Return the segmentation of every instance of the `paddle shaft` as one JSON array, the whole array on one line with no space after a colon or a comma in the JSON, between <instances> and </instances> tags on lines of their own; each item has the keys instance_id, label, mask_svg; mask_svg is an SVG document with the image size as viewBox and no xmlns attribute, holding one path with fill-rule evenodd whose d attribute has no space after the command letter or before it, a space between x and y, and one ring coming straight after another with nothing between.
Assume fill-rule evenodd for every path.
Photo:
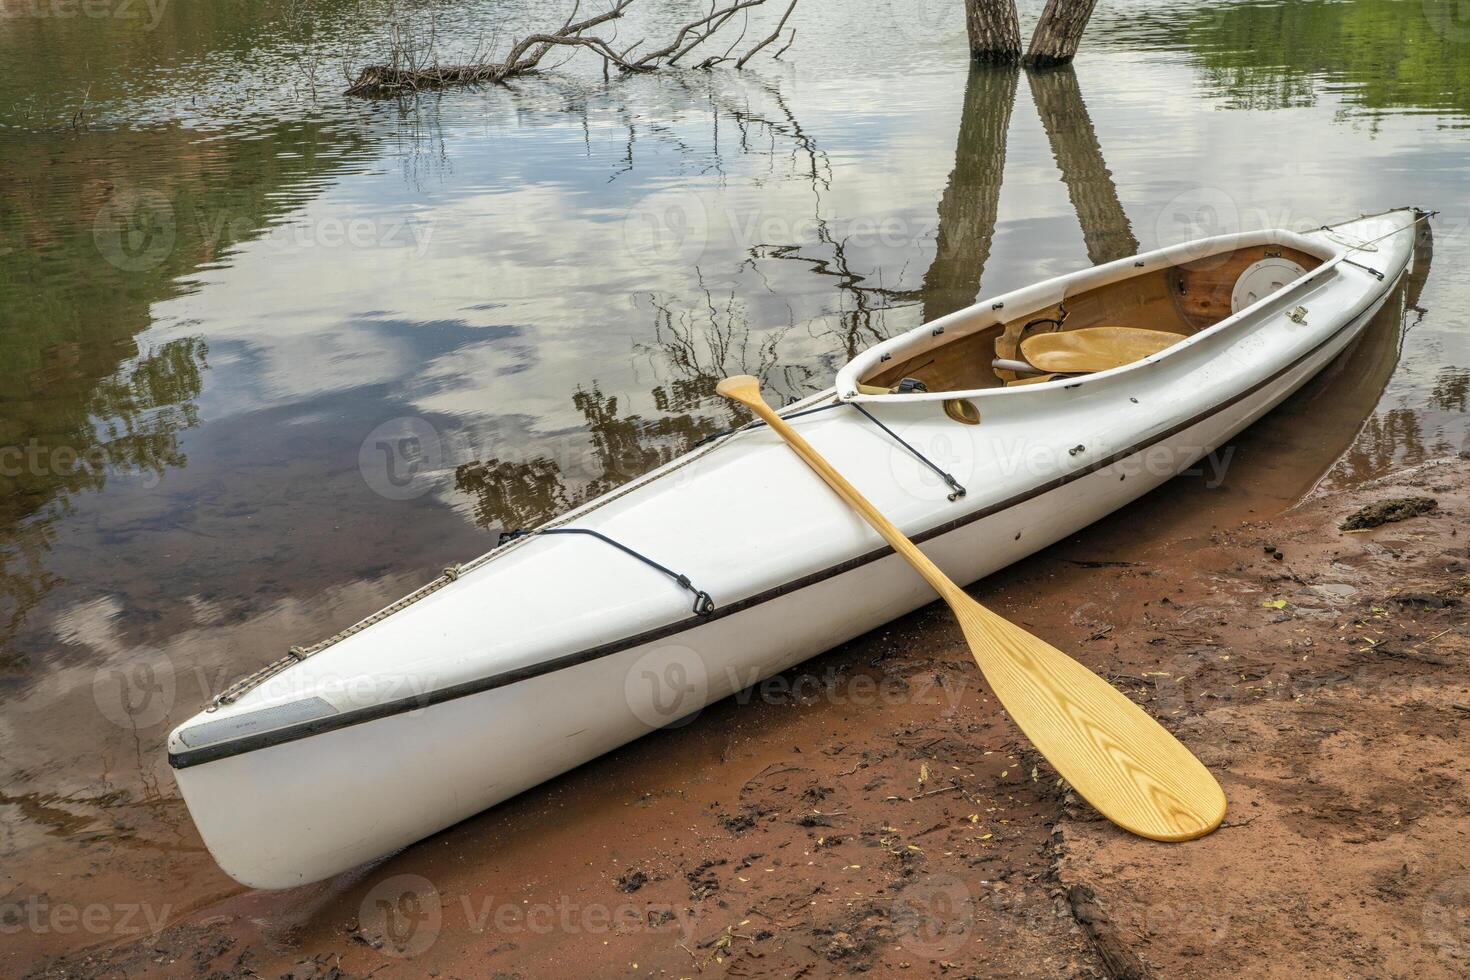
<instances>
[{"instance_id":1,"label":"paddle shaft","mask_svg":"<svg viewBox=\"0 0 1470 980\"><path fill-rule=\"evenodd\" d=\"M1222 822L1227 802L1215 779L1185 746L1120 692L1077 661L974 601L892 524L761 398L757 378L741 376L722 380L716 392L742 404L768 424L847 504L857 511L944 599L955 615L974 658L998 700L1021 730L1080 794L1117 825L1153 840L1187 841L1208 833Z\"/></svg>"},{"instance_id":2,"label":"paddle shaft","mask_svg":"<svg viewBox=\"0 0 1470 980\"><path fill-rule=\"evenodd\" d=\"M757 390L732 386L721 393L738 401L763 420L787 442L820 477L872 526L897 553L906 559L941 596L947 599L959 588L949 577L836 470L787 422L768 405Z\"/></svg>"}]
</instances>

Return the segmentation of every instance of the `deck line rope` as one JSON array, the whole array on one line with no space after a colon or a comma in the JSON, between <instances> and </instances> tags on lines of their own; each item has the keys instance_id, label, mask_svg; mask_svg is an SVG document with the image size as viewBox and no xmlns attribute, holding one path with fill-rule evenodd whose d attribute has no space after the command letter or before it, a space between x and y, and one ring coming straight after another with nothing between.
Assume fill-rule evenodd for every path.
<instances>
[{"instance_id":1,"label":"deck line rope","mask_svg":"<svg viewBox=\"0 0 1470 980\"><path fill-rule=\"evenodd\" d=\"M228 705L282 671L319 653L431 595L470 572L527 544L534 534L526 534L505 542L469 561L448 566L440 576L383 608L312 645L291 647L286 655L239 679L211 699L205 710L214 711L223 705ZM617 490L553 519L535 530L542 532L560 527L597 510L644 486L665 478L718 448L718 442L696 448L676 462L633 480ZM795 404L800 406L834 396L827 390Z\"/></svg>"},{"instance_id":2,"label":"deck line rope","mask_svg":"<svg viewBox=\"0 0 1470 980\"><path fill-rule=\"evenodd\" d=\"M677 584L695 596L693 612L700 617L707 617L713 614L715 606L709 594L695 587L688 576L674 571L640 552L594 529L567 527L520 529L502 531L500 540L504 542L537 535L550 534L577 534L590 536L634 558L669 577Z\"/></svg>"}]
</instances>

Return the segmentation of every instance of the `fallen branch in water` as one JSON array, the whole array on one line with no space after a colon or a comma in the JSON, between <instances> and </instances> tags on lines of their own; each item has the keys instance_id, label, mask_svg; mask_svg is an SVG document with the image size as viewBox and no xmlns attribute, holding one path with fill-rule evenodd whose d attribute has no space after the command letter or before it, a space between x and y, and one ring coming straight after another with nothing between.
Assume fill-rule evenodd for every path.
<instances>
[{"instance_id":1,"label":"fallen branch in water","mask_svg":"<svg viewBox=\"0 0 1470 980\"><path fill-rule=\"evenodd\" d=\"M736 64L737 69L741 68L761 49L777 40L780 34L796 5L797 0L791 0L790 4L770 35L750 49ZM779 57L780 51L774 56ZM781 51L786 50L782 47Z\"/></svg>"},{"instance_id":2,"label":"fallen branch in water","mask_svg":"<svg viewBox=\"0 0 1470 980\"><path fill-rule=\"evenodd\" d=\"M428 50L404 41L395 28L390 63L363 67L344 94L360 96L387 96L458 85L499 84L510 78L537 73L545 56L555 47L587 48L603 59L605 73L610 65L625 73L644 73L672 66L728 23L737 13L765 4L768 0L733 0L723 7L713 0L708 14L682 27L668 44L635 57L631 53L645 42L638 41L618 51L606 37L584 33L598 26L622 18L633 0L616 0L605 12L576 21L580 0L565 23L555 32L531 34L515 42L502 60L458 65L440 65L432 52L432 38ZM779 36L797 1L791 1L772 35L756 44L736 62L737 69ZM724 56L710 57L696 67L706 68L731 58L728 50Z\"/></svg>"}]
</instances>

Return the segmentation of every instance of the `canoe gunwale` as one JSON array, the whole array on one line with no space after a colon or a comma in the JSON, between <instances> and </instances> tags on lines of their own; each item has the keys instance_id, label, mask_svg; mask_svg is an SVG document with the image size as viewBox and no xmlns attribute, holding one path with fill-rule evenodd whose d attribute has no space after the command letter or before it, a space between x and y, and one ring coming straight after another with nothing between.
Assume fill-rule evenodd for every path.
<instances>
[{"instance_id":1,"label":"canoe gunwale","mask_svg":"<svg viewBox=\"0 0 1470 980\"><path fill-rule=\"evenodd\" d=\"M863 351L840 370L836 378L837 396L842 401L896 403L1045 396L1061 387L1071 388L1095 383L1149 367L1255 318L1267 307L1281 303L1337 271L1353 251L1284 229L1267 229L1186 242L1131 256L991 297L932 322L924 324ZM1113 369L1023 386L949 390L907 393L864 394L858 384L887 360L899 360L932 351L1008 319L1051 307L1073 293L1109 285L1191 261L1262 245L1286 245L1322 259L1320 264L1295 281L1160 352ZM1192 251L1206 245L1220 245L1202 256ZM943 334L943 342L933 342Z\"/></svg>"},{"instance_id":2,"label":"canoe gunwale","mask_svg":"<svg viewBox=\"0 0 1470 980\"><path fill-rule=\"evenodd\" d=\"M566 654L416 695L343 711L333 715L169 753L169 763L173 769L190 768L384 718L415 711L582 665L632 648L672 637L774 600L887 557L893 550L885 545L738 600L724 602L709 616L691 616L642 632ZM1296 358L1260 380L1193 415L1104 457L1084 464L1005 498L928 528L911 537L920 544L1035 499L1146 450L1233 407L1297 369L1348 330L1358 326L1399 285L1407 266L1367 294L1366 301L1343 318L1342 323ZM1291 286L1317 280L1347 256L1342 253ZM889 403L898 400L935 400L921 396L886 396L861 399ZM1249 311L1243 311L1196 337L1238 320ZM830 389L802 402L813 404L832 395ZM661 467L626 489L657 477L667 467ZM553 524L575 518L589 508L576 509ZM1133 366L1099 374L1115 375ZM707 447L712 449L728 440L722 440ZM954 393L943 393L937 397L954 397ZM731 439L747 430L737 430Z\"/></svg>"}]
</instances>

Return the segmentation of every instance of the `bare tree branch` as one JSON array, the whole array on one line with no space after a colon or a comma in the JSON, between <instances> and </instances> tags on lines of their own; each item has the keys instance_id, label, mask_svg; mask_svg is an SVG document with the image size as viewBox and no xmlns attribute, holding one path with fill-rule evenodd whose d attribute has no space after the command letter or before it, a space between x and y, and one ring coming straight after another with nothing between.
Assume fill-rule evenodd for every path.
<instances>
[{"instance_id":1,"label":"bare tree branch","mask_svg":"<svg viewBox=\"0 0 1470 980\"><path fill-rule=\"evenodd\" d=\"M704 18L682 28L673 43L666 48L652 53L648 57L661 57L668 55L668 64L675 64L680 58L717 31L738 11L764 4L765 0L739 0L726 8L714 9ZM682 44L684 37L693 32L696 36L686 44ZM707 27L701 34L698 29L702 27Z\"/></svg>"},{"instance_id":2,"label":"bare tree branch","mask_svg":"<svg viewBox=\"0 0 1470 980\"><path fill-rule=\"evenodd\" d=\"M408 35L395 23L390 37L391 63L363 67L344 94L364 96L397 95L418 90L484 83L498 84L516 76L537 73L545 56L554 48L587 49L603 58L605 73L608 65L616 65L623 73L641 73L669 67L717 32L737 13L765 4L767 0L733 0L723 7L713 0L708 14L682 27L669 43L634 58L631 53L647 39L637 40L619 52L612 47L612 39L584 33L595 27L621 18L634 0L615 0L605 12L575 21L581 2L577 1L564 24L555 32L531 34L514 43L503 61L441 66L434 54L438 31L432 31L426 40ZM741 68L755 53L776 39L798 0L792 0L773 35L755 46L736 63ZM707 59L702 68L728 59L730 51L724 56Z\"/></svg>"},{"instance_id":3,"label":"bare tree branch","mask_svg":"<svg viewBox=\"0 0 1470 980\"><path fill-rule=\"evenodd\" d=\"M493 80L497 81L513 73L524 73L534 69L541 59L553 45L560 43L576 43L581 32L604 23L621 17L633 0L616 0L613 6L602 14L574 23L570 19L554 34L535 34L523 39L515 44L501 66L501 75ZM522 59L526 51L536 44L540 45L530 57ZM605 42L594 38L597 43L605 47Z\"/></svg>"},{"instance_id":4,"label":"bare tree branch","mask_svg":"<svg viewBox=\"0 0 1470 980\"><path fill-rule=\"evenodd\" d=\"M745 55L736 62L736 69L742 68L759 50L777 40L786 22L795 8L797 0L792 0L771 35L751 48Z\"/></svg>"}]
</instances>

